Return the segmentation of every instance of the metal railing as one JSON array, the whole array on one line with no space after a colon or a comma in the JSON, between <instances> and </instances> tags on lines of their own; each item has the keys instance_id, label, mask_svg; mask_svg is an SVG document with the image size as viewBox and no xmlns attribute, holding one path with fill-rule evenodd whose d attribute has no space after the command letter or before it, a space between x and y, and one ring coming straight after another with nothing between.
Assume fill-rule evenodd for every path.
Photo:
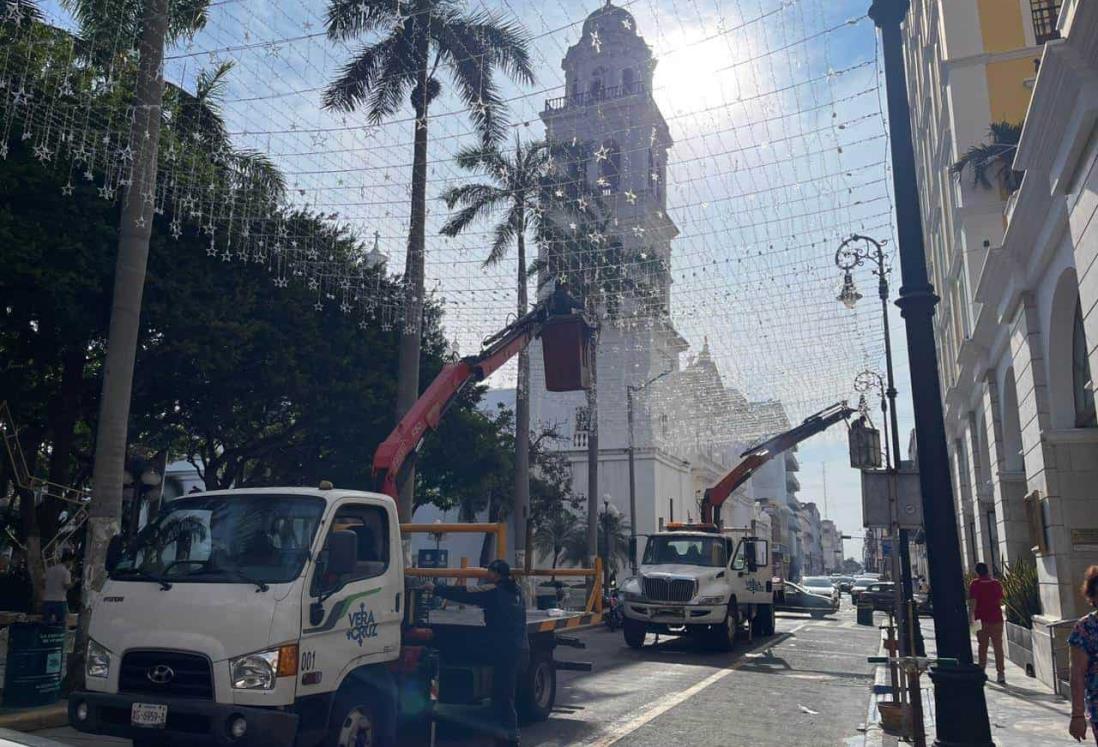
<instances>
[{"instance_id":1,"label":"metal railing","mask_svg":"<svg viewBox=\"0 0 1098 747\"><path fill-rule=\"evenodd\" d=\"M1057 25L1058 18L1062 0L1030 0L1031 13L1036 44L1041 45L1049 41L1061 38Z\"/></svg>"},{"instance_id":2,"label":"metal railing","mask_svg":"<svg viewBox=\"0 0 1098 747\"><path fill-rule=\"evenodd\" d=\"M638 83L606 88L601 88L568 96L563 96L546 100L545 111L554 111L574 107L589 106L603 102L629 96L648 93L646 87Z\"/></svg>"}]
</instances>

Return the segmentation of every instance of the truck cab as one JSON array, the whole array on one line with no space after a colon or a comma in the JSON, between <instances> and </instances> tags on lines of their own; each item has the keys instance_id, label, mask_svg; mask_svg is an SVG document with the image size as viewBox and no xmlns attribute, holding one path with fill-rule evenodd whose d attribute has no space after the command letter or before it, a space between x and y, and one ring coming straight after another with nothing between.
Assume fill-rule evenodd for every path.
<instances>
[{"instance_id":1,"label":"truck cab","mask_svg":"<svg viewBox=\"0 0 1098 747\"><path fill-rule=\"evenodd\" d=\"M132 738L135 744L355 745L362 736L396 728L385 721L394 713L407 720L420 719L432 706L435 664L428 649L402 648L402 623L406 602L400 529L393 500L382 494L321 488L245 489L194 494L175 500L124 549L114 548L109 575L92 613L86 664L86 691L74 692L69 701L70 722L82 731Z\"/></svg>"},{"instance_id":2,"label":"truck cab","mask_svg":"<svg viewBox=\"0 0 1098 747\"><path fill-rule=\"evenodd\" d=\"M774 633L773 584L770 570L768 541L759 537L750 529L720 529L711 525L670 524L668 528L647 538L638 574L620 584L624 602L624 635L628 646L642 648L647 632L684 634L696 637L721 650L731 650L739 636L770 635Z\"/></svg>"}]
</instances>

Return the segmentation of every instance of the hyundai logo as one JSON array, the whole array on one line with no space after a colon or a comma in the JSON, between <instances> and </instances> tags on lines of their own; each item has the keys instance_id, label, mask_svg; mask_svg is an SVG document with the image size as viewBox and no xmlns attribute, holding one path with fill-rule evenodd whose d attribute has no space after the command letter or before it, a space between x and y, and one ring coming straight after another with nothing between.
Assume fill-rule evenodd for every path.
<instances>
[{"instance_id":1,"label":"hyundai logo","mask_svg":"<svg viewBox=\"0 0 1098 747\"><path fill-rule=\"evenodd\" d=\"M165 664L158 664L149 668L146 672L147 679L155 684L162 685L168 684L174 679L175 673L171 667Z\"/></svg>"}]
</instances>

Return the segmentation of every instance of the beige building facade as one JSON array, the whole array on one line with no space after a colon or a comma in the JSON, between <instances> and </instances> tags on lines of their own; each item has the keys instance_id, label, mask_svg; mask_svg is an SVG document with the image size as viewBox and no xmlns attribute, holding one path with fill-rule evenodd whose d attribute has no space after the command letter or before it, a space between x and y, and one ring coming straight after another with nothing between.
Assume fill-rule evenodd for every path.
<instances>
[{"instance_id":1,"label":"beige building facade","mask_svg":"<svg viewBox=\"0 0 1098 747\"><path fill-rule=\"evenodd\" d=\"M1098 231L1090 230L1098 199L1095 151L1098 145L1098 6L1087 0L915 0L905 33L909 84L929 271L942 302L935 317L944 407L965 566L984 560L1001 572L1011 564L1033 557L1037 563L1042 613L1032 621L1037 675L1052 685L1053 671L1063 672L1063 625L1087 611L1076 589L1086 566L1098 562L1098 436L1091 373L1098 365L1094 343L1098 338ZM950 169L971 147L989 143L988 129L995 121L1023 125L1020 140L1002 142L985 184L976 183L969 169L956 176Z\"/></svg>"}]
</instances>

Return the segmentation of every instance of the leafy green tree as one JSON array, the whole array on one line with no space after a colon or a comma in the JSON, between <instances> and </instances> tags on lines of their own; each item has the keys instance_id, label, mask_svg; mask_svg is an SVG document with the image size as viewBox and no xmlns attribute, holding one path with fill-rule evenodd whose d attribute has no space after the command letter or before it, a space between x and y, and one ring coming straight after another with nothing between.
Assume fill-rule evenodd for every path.
<instances>
[{"instance_id":1,"label":"leafy green tree","mask_svg":"<svg viewBox=\"0 0 1098 747\"><path fill-rule=\"evenodd\" d=\"M989 131L990 142L972 146L952 165L951 170L959 179L967 169L971 173L973 185L989 189L993 188L992 177L995 181L994 186L1007 193L1012 193L1019 188L1024 173L1013 170L1013 164L1023 128L1022 124L1003 121L990 124Z\"/></svg>"},{"instance_id":2,"label":"leafy green tree","mask_svg":"<svg viewBox=\"0 0 1098 747\"><path fill-rule=\"evenodd\" d=\"M396 413L398 420L414 404L419 394L420 321L424 296L424 274L429 103L441 92L440 67L448 72L458 96L467 107L474 125L486 143L497 142L505 130L504 104L494 76L498 69L524 84L534 81L525 34L517 24L487 12L468 13L458 0L332 0L328 7L327 30L330 40L345 42L376 34L380 38L362 47L328 87L324 97L324 107L341 111L365 110L368 120L377 124L398 112L410 90L415 121L409 234L405 268L405 310L400 352ZM409 520L413 506L414 477L404 484L398 504L402 520Z\"/></svg>"}]
</instances>

